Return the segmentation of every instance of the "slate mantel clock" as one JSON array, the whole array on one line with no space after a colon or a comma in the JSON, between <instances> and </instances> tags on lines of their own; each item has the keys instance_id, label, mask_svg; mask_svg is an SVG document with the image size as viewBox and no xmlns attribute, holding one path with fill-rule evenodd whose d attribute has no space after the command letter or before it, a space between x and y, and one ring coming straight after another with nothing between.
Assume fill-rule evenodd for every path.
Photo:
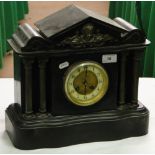
<instances>
[{"instance_id":1,"label":"slate mantel clock","mask_svg":"<svg viewBox=\"0 0 155 155\"><path fill-rule=\"evenodd\" d=\"M71 5L35 23L35 29L27 24L20 25L17 30L8 41L14 52L14 69L15 91L15 103L10 105L6 111L6 130L13 143L17 148L24 149L30 149L54 147L58 147L89 142L116 140L129 137L145 135L148 131L148 121L149 111L137 100L139 69L140 60L144 52L145 48L149 43L142 31L120 18L110 19L97 14L91 11L77 6Z\"/></svg>"}]
</instances>

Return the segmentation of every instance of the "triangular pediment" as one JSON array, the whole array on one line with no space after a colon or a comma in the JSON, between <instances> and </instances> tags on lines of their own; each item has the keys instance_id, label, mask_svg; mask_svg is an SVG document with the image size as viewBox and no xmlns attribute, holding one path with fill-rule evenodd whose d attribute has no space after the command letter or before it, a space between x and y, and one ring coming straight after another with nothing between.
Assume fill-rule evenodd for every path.
<instances>
[{"instance_id":1,"label":"triangular pediment","mask_svg":"<svg viewBox=\"0 0 155 155\"><path fill-rule=\"evenodd\" d=\"M86 48L107 47L124 45L128 44L129 45L145 43L146 38L143 32L126 21L118 17L112 20L113 19L108 18L86 9L77 6L71 5L61 10L56 12L35 23L36 27L32 28L30 25L26 24L20 25L17 30L13 35L11 39L8 40L9 44L17 51L17 49L23 52L46 51L58 49L66 50L64 49Z\"/></svg>"},{"instance_id":2,"label":"triangular pediment","mask_svg":"<svg viewBox=\"0 0 155 155\"><path fill-rule=\"evenodd\" d=\"M51 38L59 33L60 33L67 30L68 28L73 27L77 24L78 24L87 20L91 18L92 20L96 20L101 23L106 25L107 26L111 27L111 29L115 29L115 31L124 32L128 31L122 26L113 20L107 17L101 15L90 10L84 9L84 8L73 5L71 5L67 7L50 15L35 23L36 26L45 37L50 38Z\"/></svg>"}]
</instances>

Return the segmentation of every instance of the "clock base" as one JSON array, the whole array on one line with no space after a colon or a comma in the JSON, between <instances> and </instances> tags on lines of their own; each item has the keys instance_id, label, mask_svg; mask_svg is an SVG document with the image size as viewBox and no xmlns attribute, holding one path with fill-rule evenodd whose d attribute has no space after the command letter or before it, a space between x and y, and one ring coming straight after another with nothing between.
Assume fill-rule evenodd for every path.
<instances>
[{"instance_id":1,"label":"clock base","mask_svg":"<svg viewBox=\"0 0 155 155\"><path fill-rule=\"evenodd\" d=\"M92 142L117 140L129 137L141 136L148 133L149 112L143 105L139 103L139 106L131 109L121 110L105 111L91 114L74 116L53 116L48 114L46 115L40 115L40 114L33 116L23 116L20 111L21 111L19 104L13 104L8 107L6 111L6 130L10 138L13 143L17 148L26 150L30 149L47 148L53 148L66 146L75 144Z\"/></svg>"}]
</instances>

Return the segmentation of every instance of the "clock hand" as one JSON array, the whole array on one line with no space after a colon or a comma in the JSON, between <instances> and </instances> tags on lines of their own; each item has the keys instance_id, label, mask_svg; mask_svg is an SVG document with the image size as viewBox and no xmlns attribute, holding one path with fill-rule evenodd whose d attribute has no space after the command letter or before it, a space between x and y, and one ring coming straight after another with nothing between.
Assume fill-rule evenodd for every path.
<instances>
[{"instance_id":1,"label":"clock hand","mask_svg":"<svg viewBox=\"0 0 155 155\"><path fill-rule=\"evenodd\" d=\"M87 86L90 87L88 88L93 90L95 87L92 85Z\"/></svg>"},{"instance_id":2,"label":"clock hand","mask_svg":"<svg viewBox=\"0 0 155 155\"><path fill-rule=\"evenodd\" d=\"M84 86L85 86L84 93L86 96L87 83L87 79L86 81L87 75L87 66L84 68L86 69L85 73Z\"/></svg>"}]
</instances>

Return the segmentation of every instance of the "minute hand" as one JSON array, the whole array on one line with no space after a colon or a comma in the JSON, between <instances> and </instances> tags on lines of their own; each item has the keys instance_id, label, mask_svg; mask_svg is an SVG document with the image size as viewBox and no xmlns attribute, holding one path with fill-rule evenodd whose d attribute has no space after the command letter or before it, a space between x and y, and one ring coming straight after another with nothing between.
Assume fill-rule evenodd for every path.
<instances>
[{"instance_id":1,"label":"minute hand","mask_svg":"<svg viewBox=\"0 0 155 155\"><path fill-rule=\"evenodd\" d=\"M87 85L87 67L85 67L85 77L84 82L85 88L84 93L86 96L86 91L87 87L86 89Z\"/></svg>"}]
</instances>

